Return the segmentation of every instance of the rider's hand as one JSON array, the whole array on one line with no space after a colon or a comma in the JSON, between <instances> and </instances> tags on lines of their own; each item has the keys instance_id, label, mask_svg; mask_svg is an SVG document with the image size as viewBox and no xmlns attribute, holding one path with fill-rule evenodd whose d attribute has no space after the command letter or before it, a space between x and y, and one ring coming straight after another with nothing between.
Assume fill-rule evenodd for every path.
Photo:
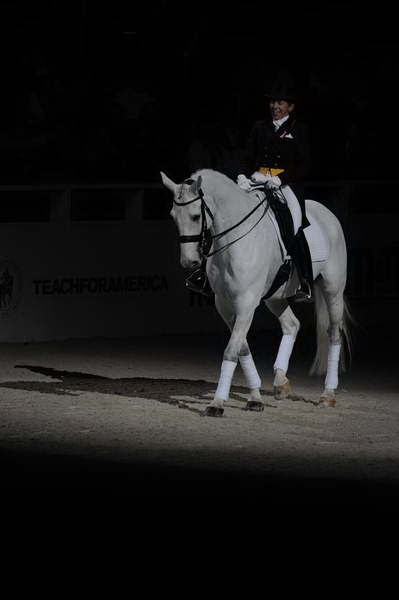
<instances>
[{"instance_id":1,"label":"rider's hand","mask_svg":"<svg viewBox=\"0 0 399 600\"><path fill-rule=\"evenodd\" d=\"M273 190L278 188L281 187L282 182L278 176L270 177L269 175L269 178L266 183L266 187L269 189L273 189Z\"/></svg>"},{"instance_id":2,"label":"rider's hand","mask_svg":"<svg viewBox=\"0 0 399 600\"><path fill-rule=\"evenodd\" d=\"M251 176L251 180L254 182L259 183L265 183L270 180L271 176L269 174L265 175L261 174L259 171L255 171Z\"/></svg>"},{"instance_id":3,"label":"rider's hand","mask_svg":"<svg viewBox=\"0 0 399 600\"><path fill-rule=\"evenodd\" d=\"M241 174L237 176L237 183L240 188L247 191L250 189L251 189L251 180L246 177L245 175Z\"/></svg>"}]
</instances>

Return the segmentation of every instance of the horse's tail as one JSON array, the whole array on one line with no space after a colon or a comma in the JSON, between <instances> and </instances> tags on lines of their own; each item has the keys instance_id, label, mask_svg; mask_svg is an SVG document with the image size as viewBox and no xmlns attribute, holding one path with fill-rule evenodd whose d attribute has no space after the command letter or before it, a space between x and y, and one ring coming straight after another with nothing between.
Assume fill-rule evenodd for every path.
<instances>
[{"instance_id":1,"label":"horse's tail","mask_svg":"<svg viewBox=\"0 0 399 600\"><path fill-rule=\"evenodd\" d=\"M319 283L315 281L314 288L314 292L317 334L317 348L314 360L310 370L311 375L316 374L321 375L327 372L329 340L328 334L329 322L329 316L326 301ZM343 299L344 305L342 326L341 330L343 342L340 361L340 368L344 371L348 369L350 365L352 357L352 342L350 329L350 325L355 322L349 308L345 295Z\"/></svg>"}]
</instances>

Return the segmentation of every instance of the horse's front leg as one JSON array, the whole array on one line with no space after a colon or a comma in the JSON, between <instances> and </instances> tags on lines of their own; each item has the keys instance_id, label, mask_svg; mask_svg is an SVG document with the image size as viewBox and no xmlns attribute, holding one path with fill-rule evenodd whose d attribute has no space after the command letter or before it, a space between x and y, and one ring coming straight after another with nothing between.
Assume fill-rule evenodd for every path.
<instances>
[{"instance_id":1,"label":"horse's front leg","mask_svg":"<svg viewBox=\"0 0 399 600\"><path fill-rule=\"evenodd\" d=\"M233 376L239 359L241 348L245 348L246 340L246 336L251 325L255 309L251 307L251 309L243 310L236 315L228 344L225 349L217 388L213 399L205 410L205 415L210 416L222 416L224 411L224 402L228 400Z\"/></svg>"},{"instance_id":2,"label":"horse's front leg","mask_svg":"<svg viewBox=\"0 0 399 600\"><path fill-rule=\"evenodd\" d=\"M245 377L246 383L250 393L250 397L246 406L246 410L259 411L259 412L264 410L264 403L260 394L261 380L251 353L251 351L246 339L245 339L241 347L239 354L239 362ZM235 318L230 305L223 300L220 296L215 296L215 304L218 311L231 331L234 326Z\"/></svg>"},{"instance_id":3,"label":"horse's front leg","mask_svg":"<svg viewBox=\"0 0 399 600\"><path fill-rule=\"evenodd\" d=\"M259 375L247 342L245 341L241 349L239 357L239 361L245 377L247 385L250 391L250 397L245 408L247 410L260 412L264 410L264 403L260 393L261 379Z\"/></svg>"}]
</instances>

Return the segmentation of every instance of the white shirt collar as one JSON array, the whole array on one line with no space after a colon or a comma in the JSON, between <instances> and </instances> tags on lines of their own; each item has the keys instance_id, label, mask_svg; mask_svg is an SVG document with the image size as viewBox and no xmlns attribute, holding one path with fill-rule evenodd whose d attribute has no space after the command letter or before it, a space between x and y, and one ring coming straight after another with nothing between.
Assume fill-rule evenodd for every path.
<instances>
[{"instance_id":1,"label":"white shirt collar","mask_svg":"<svg viewBox=\"0 0 399 600\"><path fill-rule=\"evenodd\" d=\"M287 116L286 116L279 120L273 120L273 122L276 132L284 122L288 120L289 116L288 114Z\"/></svg>"}]
</instances>

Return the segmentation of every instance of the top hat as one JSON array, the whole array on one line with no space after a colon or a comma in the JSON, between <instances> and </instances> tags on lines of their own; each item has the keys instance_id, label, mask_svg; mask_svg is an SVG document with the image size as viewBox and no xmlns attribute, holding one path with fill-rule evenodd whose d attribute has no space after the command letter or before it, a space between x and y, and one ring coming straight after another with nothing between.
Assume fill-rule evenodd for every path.
<instances>
[{"instance_id":1,"label":"top hat","mask_svg":"<svg viewBox=\"0 0 399 600\"><path fill-rule=\"evenodd\" d=\"M298 98L294 83L291 77L284 76L280 76L274 83L271 88L270 92L265 94L267 98L273 98L279 100L284 100L290 102L296 102Z\"/></svg>"}]
</instances>

